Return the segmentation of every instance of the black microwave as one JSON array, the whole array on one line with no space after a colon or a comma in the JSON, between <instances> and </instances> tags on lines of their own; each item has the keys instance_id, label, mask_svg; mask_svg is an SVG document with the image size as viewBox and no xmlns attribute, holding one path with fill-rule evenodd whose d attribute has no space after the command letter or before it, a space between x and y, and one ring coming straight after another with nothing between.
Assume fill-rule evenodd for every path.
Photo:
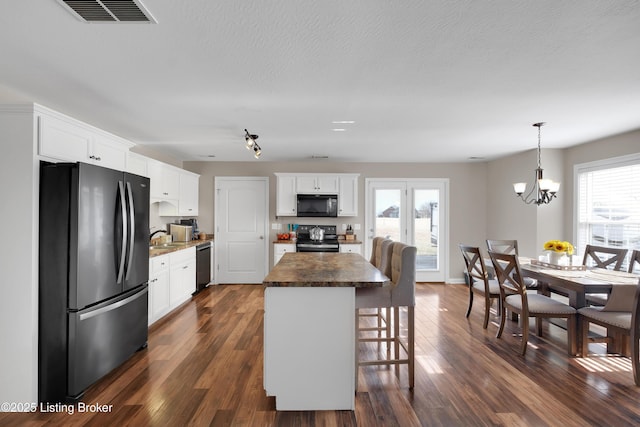
<instances>
[{"instance_id":1,"label":"black microwave","mask_svg":"<svg viewBox=\"0 0 640 427\"><path fill-rule=\"evenodd\" d=\"M297 194L297 217L337 217L338 206L338 200L337 195L317 194Z\"/></svg>"}]
</instances>

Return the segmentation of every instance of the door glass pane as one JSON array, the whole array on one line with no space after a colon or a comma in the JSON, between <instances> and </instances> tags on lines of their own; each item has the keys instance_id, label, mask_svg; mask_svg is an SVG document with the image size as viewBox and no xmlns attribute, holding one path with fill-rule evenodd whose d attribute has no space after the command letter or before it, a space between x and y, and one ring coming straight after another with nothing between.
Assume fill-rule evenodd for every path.
<instances>
[{"instance_id":1,"label":"door glass pane","mask_svg":"<svg viewBox=\"0 0 640 427\"><path fill-rule=\"evenodd\" d=\"M395 241L402 241L401 236L401 220L402 216L401 207L401 189L375 189L375 212L376 216L375 221L375 236L380 236L389 238Z\"/></svg>"},{"instance_id":2,"label":"door glass pane","mask_svg":"<svg viewBox=\"0 0 640 427\"><path fill-rule=\"evenodd\" d=\"M417 249L417 270L438 270L439 261L438 256L438 246L440 238L439 233L439 214L438 210L439 190L435 189L414 189L413 241Z\"/></svg>"}]
</instances>

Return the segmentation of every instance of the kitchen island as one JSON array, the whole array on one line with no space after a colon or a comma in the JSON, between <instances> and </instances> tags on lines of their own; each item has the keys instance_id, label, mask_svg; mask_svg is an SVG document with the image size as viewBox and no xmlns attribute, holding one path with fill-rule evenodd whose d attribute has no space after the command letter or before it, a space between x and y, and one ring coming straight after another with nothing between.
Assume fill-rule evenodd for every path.
<instances>
[{"instance_id":1,"label":"kitchen island","mask_svg":"<svg viewBox=\"0 0 640 427\"><path fill-rule=\"evenodd\" d=\"M355 403L355 370L356 366L355 329L355 287L381 287L390 280L360 255L352 253L329 253L307 252L302 253L286 253L281 260L264 279L265 292L264 337L264 387L268 396L276 396L276 410L353 410Z\"/></svg>"}]
</instances>

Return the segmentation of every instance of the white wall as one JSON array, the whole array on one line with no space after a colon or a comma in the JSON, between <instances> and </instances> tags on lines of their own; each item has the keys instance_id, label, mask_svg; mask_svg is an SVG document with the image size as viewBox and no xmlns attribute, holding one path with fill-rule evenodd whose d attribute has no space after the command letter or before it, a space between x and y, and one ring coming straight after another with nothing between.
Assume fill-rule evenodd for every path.
<instances>
[{"instance_id":1,"label":"white wall","mask_svg":"<svg viewBox=\"0 0 640 427\"><path fill-rule=\"evenodd\" d=\"M627 155L631 154L640 153L640 130L634 131L595 141L583 144L566 149L564 155L564 181L565 185L564 200L564 226L568 235L575 239L573 227L574 215L573 204L574 200L573 182L574 166L578 164Z\"/></svg>"},{"instance_id":2,"label":"white wall","mask_svg":"<svg viewBox=\"0 0 640 427\"><path fill-rule=\"evenodd\" d=\"M552 239L575 241L574 230L574 197L573 180L574 166L583 163L637 153L640 152L640 130L622 134L582 144L562 150L542 149L542 165L544 169L545 177L560 181L561 185L557 199L548 205L538 207L528 206L515 197L511 184L520 181L525 181L530 185L536 165L536 150L532 150L489 162L488 171L487 188L496 190L489 191L488 218L487 228L489 238L513 238L518 239L521 254L539 254L545 241Z\"/></svg>"},{"instance_id":3,"label":"white wall","mask_svg":"<svg viewBox=\"0 0 640 427\"><path fill-rule=\"evenodd\" d=\"M3 148L3 154L0 158L0 198L3 202L0 207L0 216L4 225L2 239L5 244L0 246L1 296L0 303L0 402L37 402L37 342L38 280L37 259L38 237L38 164L35 158L35 126L33 118L33 108L24 108L12 111L0 108L0 144Z\"/></svg>"},{"instance_id":4,"label":"white wall","mask_svg":"<svg viewBox=\"0 0 640 427\"><path fill-rule=\"evenodd\" d=\"M313 224L318 220L292 217L275 218L276 178L274 172L359 173L359 216L354 218L323 219L323 224L329 225L347 223L364 225L365 193L364 178L450 178L450 235L449 250L450 270L448 278L461 279L464 266L458 247L459 243L482 243L486 237L486 199L486 163L419 164L415 163L344 163L312 162L272 162L251 161L247 162L184 162L183 168L200 174L200 198L198 222L200 229L209 233L214 231L214 176L267 176L270 181L270 222ZM276 238L273 230L271 239Z\"/></svg>"}]
</instances>

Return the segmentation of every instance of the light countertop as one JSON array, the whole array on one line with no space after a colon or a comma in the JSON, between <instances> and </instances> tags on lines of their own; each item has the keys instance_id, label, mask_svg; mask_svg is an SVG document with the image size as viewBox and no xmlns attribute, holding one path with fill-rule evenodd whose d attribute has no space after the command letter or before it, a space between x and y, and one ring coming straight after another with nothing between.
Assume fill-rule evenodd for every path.
<instances>
[{"instance_id":1,"label":"light countertop","mask_svg":"<svg viewBox=\"0 0 640 427\"><path fill-rule=\"evenodd\" d=\"M203 240L193 240L185 242L173 242L166 244L150 246L149 253L150 258L189 248L208 242L212 242L215 240L212 238L208 238Z\"/></svg>"}]
</instances>

